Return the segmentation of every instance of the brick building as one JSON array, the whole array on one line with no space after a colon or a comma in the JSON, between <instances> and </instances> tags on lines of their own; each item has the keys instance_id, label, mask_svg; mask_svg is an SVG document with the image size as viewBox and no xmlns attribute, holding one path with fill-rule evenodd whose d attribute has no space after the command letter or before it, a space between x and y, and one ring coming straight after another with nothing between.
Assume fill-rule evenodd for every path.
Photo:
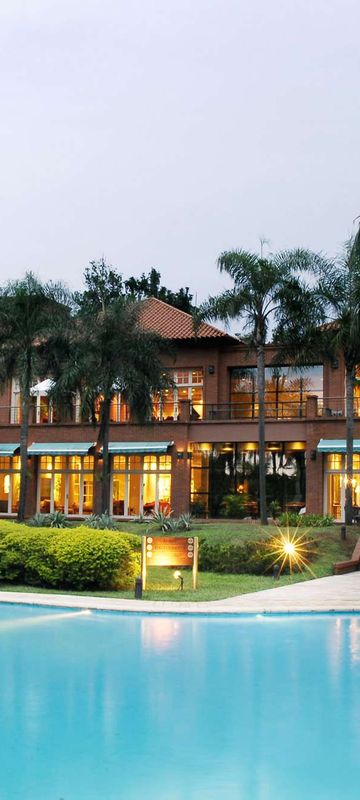
<instances>
[{"instance_id":1,"label":"brick building","mask_svg":"<svg viewBox=\"0 0 360 800\"><path fill-rule=\"evenodd\" d=\"M229 497L243 503L247 514L257 515L257 481L258 404L255 359L238 339L209 324L202 324L195 334L190 316L152 297L143 303L142 324L173 341L173 355L163 364L172 374L174 385L161 399L154 399L152 417L145 426L130 421L127 407L120 395L114 395L112 402L110 440L112 472L109 512L118 517L134 517L152 510L172 508L176 514L192 509L197 515L217 516L222 513ZM297 510L305 506L308 512L328 512L340 521L344 516L345 432L345 377L341 360L294 372L288 365L273 366L274 348L267 346L266 377L267 500L277 500L282 508ZM27 514L60 510L71 516L82 516L93 512L99 493L99 483L94 476L93 449L98 431L91 422L83 419L75 398L73 408L62 411L52 406L48 393L51 382L47 380L34 385L29 434ZM0 515L16 514L19 496L19 472L20 398L17 384L14 380L0 399ZM355 426L354 484L354 505L360 506L360 416Z\"/></svg>"}]
</instances>

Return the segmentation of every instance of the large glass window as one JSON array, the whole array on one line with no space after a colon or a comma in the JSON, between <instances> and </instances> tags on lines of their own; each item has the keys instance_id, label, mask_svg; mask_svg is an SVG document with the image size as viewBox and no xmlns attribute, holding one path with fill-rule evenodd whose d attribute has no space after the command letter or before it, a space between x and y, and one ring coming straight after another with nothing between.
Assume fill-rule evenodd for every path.
<instances>
[{"instance_id":1,"label":"large glass window","mask_svg":"<svg viewBox=\"0 0 360 800\"><path fill-rule=\"evenodd\" d=\"M0 514L17 514L19 506L20 484L20 457L0 457Z\"/></svg>"},{"instance_id":2,"label":"large glass window","mask_svg":"<svg viewBox=\"0 0 360 800\"><path fill-rule=\"evenodd\" d=\"M93 513L93 480L94 460L93 456L82 457L78 456L67 457L63 456L41 456L39 462L38 497L37 508L40 513L51 513L59 510L67 515L85 515Z\"/></svg>"},{"instance_id":3,"label":"large glass window","mask_svg":"<svg viewBox=\"0 0 360 800\"><path fill-rule=\"evenodd\" d=\"M142 513L146 515L155 510L168 511L171 506L171 456L167 455L159 456L153 455L114 456L112 468L112 515L117 516L138 516Z\"/></svg>"},{"instance_id":4,"label":"large glass window","mask_svg":"<svg viewBox=\"0 0 360 800\"><path fill-rule=\"evenodd\" d=\"M233 444L224 442L213 444L197 444L192 446L191 479L191 500L193 513L199 516L210 514L210 516L258 516L259 479L258 452L256 443L250 442ZM305 503L305 442L268 442L266 452L267 486L267 503L276 500L283 510L299 510Z\"/></svg>"},{"instance_id":5,"label":"large glass window","mask_svg":"<svg viewBox=\"0 0 360 800\"><path fill-rule=\"evenodd\" d=\"M265 367L265 400L267 417L282 418L300 417L305 415L305 406L307 394L313 394L318 396L321 403L323 395L323 369L322 364L299 370L294 370L291 366ZM237 418L256 418L258 414L258 398L257 371L255 367L249 368L235 368L231 370L230 389L230 398L232 409L232 417Z\"/></svg>"},{"instance_id":6,"label":"large glass window","mask_svg":"<svg viewBox=\"0 0 360 800\"><path fill-rule=\"evenodd\" d=\"M153 409L153 420L166 420L170 421L178 419L180 411L180 400L189 400L191 404L191 417L194 419L203 419L203 368L181 368L171 373L171 377L175 386L164 390L161 396L154 398Z\"/></svg>"}]
</instances>

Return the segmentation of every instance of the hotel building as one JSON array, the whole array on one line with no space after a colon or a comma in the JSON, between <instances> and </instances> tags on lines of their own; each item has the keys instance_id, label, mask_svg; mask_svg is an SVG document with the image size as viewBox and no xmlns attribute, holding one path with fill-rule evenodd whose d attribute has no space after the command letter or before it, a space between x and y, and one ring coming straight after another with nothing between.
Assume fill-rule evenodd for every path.
<instances>
[{"instance_id":1,"label":"hotel building","mask_svg":"<svg viewBox=\"0 0 360 800\"><path fill-rule=\"evenodd\" d=\"M154 398L151 419L144 425L130 420L127 406L120 394L115 394L112 401L110 437L111 473L110 513L119 518L131 518L157 510L173 509L176 514L191 511L200 516L216 517L224 514L224 498L230 495L243 496L246 514L255 517L258 512L258 400L256 361L239 339L211 325L202 323L195 336L191 316L152 297L143 303L142 325L171 340L173 352L163 363L173 379L173 388L166 391L162 399ZM270 344L266 350L266 449L268 502L277 500L282 509L296 510L305 507L308 513L330 513L339 521L344 519L345 487L345 374L341 359L296 371L286 364L274 366L274 349ZM33 386L29 434L27 516L59 510L71 517L81 517L92 513L97 505L99 483L94 476L94 447L98 432L93 423L83 418L76 399L72 409L54 408L48 395L51 381L45 380ZM16 515L19 498L20 397L18 383L14 380L0 398L0 515ZM360 382L355 389L355 438L353 494L355 506L360 506Z\"/></svg>"}]
</instances>

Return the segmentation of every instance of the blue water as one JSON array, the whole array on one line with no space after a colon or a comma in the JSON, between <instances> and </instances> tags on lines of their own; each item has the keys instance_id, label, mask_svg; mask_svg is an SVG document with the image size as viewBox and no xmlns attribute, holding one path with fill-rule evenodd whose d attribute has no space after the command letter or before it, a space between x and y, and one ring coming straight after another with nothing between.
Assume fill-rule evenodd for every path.
<instances>
[{"instance_id":1,"label":"blue water","mask_svg":"<svg viewBox=\"0 0 360 800\"><path fill-rule=\"evenodd\" d=\"M0 616L0 800L185 800L360 800L360 615L316 615L214 618L195 616L137 616L97 613L76 616L60 610L1 605Z\"/></svg>"}]
</instances>

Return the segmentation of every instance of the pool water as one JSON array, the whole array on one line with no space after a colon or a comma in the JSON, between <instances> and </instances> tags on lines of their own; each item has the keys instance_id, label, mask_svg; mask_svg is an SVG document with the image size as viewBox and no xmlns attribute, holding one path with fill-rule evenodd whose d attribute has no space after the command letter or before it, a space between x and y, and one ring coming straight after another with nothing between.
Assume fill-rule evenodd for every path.
<instances>
[{"instance_id":1,"label":"pool water","mask_svg":"<svg viewBox=\"0 0 360 800\"><path fill-rule=\"evenodd\" d=\"M360 800L360 615L289 615L230 617L124 615L112 613L72 613L65 610L0 605L0 800L136 800L297 800Z\"/></svg>"}]
</instances>

